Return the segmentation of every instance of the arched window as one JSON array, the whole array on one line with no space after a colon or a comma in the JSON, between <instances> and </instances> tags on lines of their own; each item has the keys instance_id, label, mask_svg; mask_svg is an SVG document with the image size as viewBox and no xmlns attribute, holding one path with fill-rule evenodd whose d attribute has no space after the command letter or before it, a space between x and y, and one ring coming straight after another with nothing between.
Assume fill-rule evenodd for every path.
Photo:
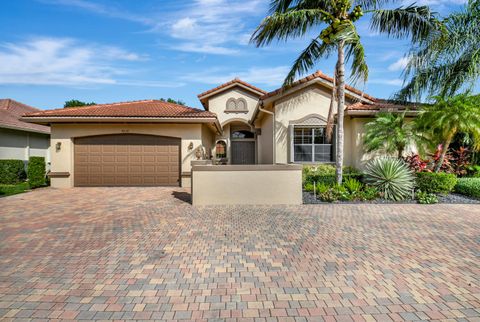
<instances>
[{"instance_id":1,"label":"arched window","mask_svg":"<svg viewBox=\"0 0 480 322\"><path fill-rule=\"evenodd\" d=\"M246 130L238 130L232 132L231 137L233 139L252 139L255 137L253 132Z\"/></svg>"},{"instance_id":2,"label":"arched window","mask_svg":"<svg viewBox=\"0 0 480 322\"><path fill-rule=\"evenodd\" d=\"M228 157L227 156L227 145L225 141L221 140L216 143L215 151L216 159L220 159Z\"/></svg>"},{"instance_id":3,"label":"arched window","mask_svg":"<svg viewBox=\"0 0 480 322\"><path fill-rule=\"evenodd\" d=\"M228 113L248 113L248 106L247 102L244 98L240 98L236 99L232 97L232 98L227 99L225 112Z\"/></svg>"}]
</instances>

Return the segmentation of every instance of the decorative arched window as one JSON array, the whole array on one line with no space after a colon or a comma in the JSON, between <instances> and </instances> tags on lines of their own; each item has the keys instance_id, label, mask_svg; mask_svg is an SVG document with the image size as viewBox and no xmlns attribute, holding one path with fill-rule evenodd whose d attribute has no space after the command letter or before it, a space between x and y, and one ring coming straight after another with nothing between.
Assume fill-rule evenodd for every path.
<instances>
[{"instance_id":1,"label":"decorative arched window","mask_svg":"<svg viewBox=\"0 0 480 322\"><path fill-rule=\"evenodd\" d=\"M215 152L216 159L220 159L228 157L227 156L227 145L225 141L221 140L216 143Z\"/></svg>"},{"instance_id":2,"label":"decorative arched window","mask_svg":"<svg viewBox=\"0 0 480 322\"><path fill-rule=\"evenodd\" d=\"M236 99L232 97L232 98L227 99L225 112L228 113L248 113L248 106L247 102L244 98L240 98Z\"/></svg>"}]
</instances>

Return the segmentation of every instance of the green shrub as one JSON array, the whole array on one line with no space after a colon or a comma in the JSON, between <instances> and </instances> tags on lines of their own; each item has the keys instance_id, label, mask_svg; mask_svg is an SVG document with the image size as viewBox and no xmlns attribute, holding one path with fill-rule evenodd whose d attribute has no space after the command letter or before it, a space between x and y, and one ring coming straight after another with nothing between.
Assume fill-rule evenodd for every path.
<instances>
[{"instance_id":1,"label":"green shrub","mask_svg":"<svg viewBox=\"0 0 480 322\"><path fill-rule=\"evenodd\" d=\"M315 182L319 184L320 183L324 183L328 185L332 185L336 184L335 166L326 164L322 164L315 166L305 166L303 169L303 182L306 183L310 182L311 183ZM343 172L343 181L347 180L351 178L361 181L362 175L359 171L354 168L350 167L344 167Z\"/></svg>"},{"instance_id":2,"label":"green shrub","mask_svg":"<svg viewBox=\"0 0 480 322\"><path fill-rule=\"evenodd\" d=\"M46 184L46 166L44 157L30 157L29 161L28 166L27 174L30 187L35 188L43 186Z\"/></svg>"},{"instance_id":3,"label":"green shrub","mask_svg":"<svg viewBox=\"0 0 480 322\"><path fill-rule=\"evenodd\" d=\"M417 189L427 193L441 193L446 194L452 192L457 182L456 174L422 172L417 173L416 183Z\"/></svg>"},{"instance_id":4,"label":"green shrub","mask_svg":"<svg viewBox=\"0 0 480 322\"><path fill-rule=\"evenodd\" d=\"M406 199L410 197L414 187L414 178L413 174L404 161L399 159L387 157L382 157L371 160L367 163L365 173L365 182L377 188L384 199L397 201Z\"/></svg>"},{"instance_id":5,"label":"green shrub","mask_svg":"<svg viewBox=\"0 0 480 322\"><path fill-rule=\"evenodd\" d=\"M468 196L478 198L480 198L480 178L460 178L457 183L455 187L455 192Z\"/></svg>"},{"instance_id":6,"label":"green shrub","mask_svg":"<svg viewBox=\"0 0 480 322\"><path fill-rule=\"evenodd\" d=\"M348 201L353 200L353 197L344 186L338 185L328 186L322 183L319 187L318 191L318 195L321 200L327 202L334 202L340 200L344 201Z\"/></svg>"},{"instance_id":7,"label":"green shrub","mask_svg":"<svg viewBox=\"0 0 480 322\"><path fill-rule=\"evenodd\" d=\"M26 176L25 177L24 162L21 160L0 160L0 184L15 184L20 182L24 180Z\"/></svg>"},{"instance_id":8,"label":"green shrub","mask_svg":"<svg viewBox=\"0 0 480 322\"><path fill-rule=\"evenodd\" d=\"M416 194L416 198L419 204L434 204L438 203L438 198L434 193L430 193L421 191L418 191Z\"/></svg>"},{"instance_id":9,"label":"green shrub","mask_svg":"<svg viewBox=\"0 0 480 322\"><path fill-rule=\"evenodd\" d=\"M345 180L344 181L343 186L347 189L349 193L354 194L360 192L363 187L363 184L359 181L353 178L349 178Z\"/></svg>"},{"instance_id":10,"label":"green shrub","mask_svg":"<svg viewBox=\"0 0 480 322\"><path fill-rule=\"evenodd\" d=\"M473 165L468 167L467 168L469 177L480 178L480 165Z\"/></svg>"},{"instance_id":11,"label":"green shrub","mask_svg":"<svg viewBox=\"0 0 480 322\"><path fill-rule=\"evenodd\" d=\"M374 187L369 186L365 186L364 189L357 193L357 198L362 201L369 201L377 199L379 196L379 190Z\"/></svg>"},{"instance_id":12,"label":"green shrub","mask_svg":"<svg viewBox=\"0 0 480 322\"><path fill-rule=\"evenodd\" d=\"M309 192L313 192L314 190L314 184L309 182L307 182L306 184L305 182L304 189L305 191Z\"/></svg>"}]
</instances>

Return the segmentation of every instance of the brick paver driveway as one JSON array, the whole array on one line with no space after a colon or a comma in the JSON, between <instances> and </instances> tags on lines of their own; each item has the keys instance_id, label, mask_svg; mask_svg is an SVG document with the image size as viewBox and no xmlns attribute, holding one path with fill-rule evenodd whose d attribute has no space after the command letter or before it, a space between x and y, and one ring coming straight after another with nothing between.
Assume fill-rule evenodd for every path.
<instances>
[{"instance_id":1,"label":"brick paver driveway","mask_svg":"<svg viewBox=\"0 0 480 322\"><path fill-rule=\"evenodd\" d=\"M0 319L198 319L242 319L246 321L287 320L375 320L380 321L429 319L480 320L480 207L451 205L315 205L292 207L221 207L196 209L183 201L186 193L180 190L161 188L81 188L68 190L45 189L0 200Z\"/></svg>"}]
</instances>

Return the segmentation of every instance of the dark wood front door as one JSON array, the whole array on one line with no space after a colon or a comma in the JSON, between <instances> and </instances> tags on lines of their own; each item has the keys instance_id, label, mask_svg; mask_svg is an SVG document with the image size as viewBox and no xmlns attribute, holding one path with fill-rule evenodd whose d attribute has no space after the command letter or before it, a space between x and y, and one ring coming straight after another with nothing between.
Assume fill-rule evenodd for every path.
<instances>
[{"instance_id":1,"label":"dark wood front door","mask_svg":"<svg viewBox=\"0 0 480 322\"><path fill-rule=\"evenodd\" d=\"M79 138L75 139L74 156L74 186L179 186L180 172L180 139L150 135L128 134L116 134Z\"/></svg>"},{"instance_id":2,"label":"dark wood front door","mask_svg":"<svg viewBox=\"0 0 480 322\"><path fill-rule=\"evenodd\" d=\"M232 145L231 150L232 159L231 164L255 164L255 141L232 141Z\"/></svg>"}]
</instances>

